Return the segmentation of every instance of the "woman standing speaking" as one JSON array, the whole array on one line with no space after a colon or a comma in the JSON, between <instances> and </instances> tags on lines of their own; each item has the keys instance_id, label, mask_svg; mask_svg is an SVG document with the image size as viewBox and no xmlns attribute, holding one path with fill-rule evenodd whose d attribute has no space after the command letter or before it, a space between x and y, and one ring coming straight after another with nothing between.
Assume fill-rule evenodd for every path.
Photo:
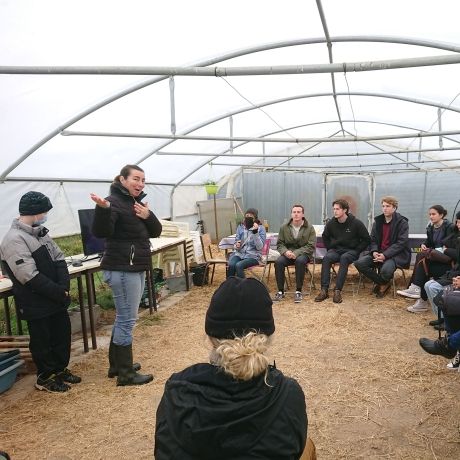
<instances>
[{"instance_id":1,"label":"woman standing speaking","mask_svg":"<svg viewBox=\"0 0 460 460\"><path fill-rule=\"evenodd\" d=\"M148 204L141 201L146 195L143 191L145 184L145 175L143 170L135 165L125 165L110 186L110 195L105 199L91 193L91 198L96 204L93 232L95 236L106 238L106 245L101 264L104 280L112 289L116 313L109 350L109 377L117 377L117 386L146 384L154 379L152 374L145 375L139 374L140 365L133 362L132 342L133 338L133 329L137 318L139 305L145 284L145 272L150 266L151 255L149 238L161 236L162 226L157 218L149 209Z\"/></svg>"}]
</instances>

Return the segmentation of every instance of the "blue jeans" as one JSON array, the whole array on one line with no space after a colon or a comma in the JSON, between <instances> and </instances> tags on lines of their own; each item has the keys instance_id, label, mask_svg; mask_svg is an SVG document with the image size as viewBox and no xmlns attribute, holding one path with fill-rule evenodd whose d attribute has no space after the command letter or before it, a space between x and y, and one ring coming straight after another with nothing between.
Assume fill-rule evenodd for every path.
<instances>
[{"instance_id":1,"label":"blue jeans","mask_svg":"<svg viewBox=\"0 0 460 460\"><path fill-rule=\"evenodd\" d=\"M116 345L123 346L131 345L133 338L133 329L138 316L138 310L145 284L145 272L133 272L113 271L103 270L103 279L109 285L112 290L114 302L116 310L116 316L113 328L113 341Z\"/></svg>"},{"instance_id":2,"label":"blue jeans","mask_svg":"<svg viewBox=\"0 0 460 460\"><path fill-rule=\"evenodd\" d=\"M236 276L241 278L245 278L244 270L249 267L254 266L260 264L257 260L253 258L246 258L244 259L236 255L234 255L229 258L228 264L227 277L232 276Z\"/></svg>"},{"instance_id":3,"label":"blue jeans","mask_svg":"<svg viewBox=\"0 0 460 460\"><path fill-rule=\"evenodd\" d=\"M444 286L434 280L429 280L424 284L424 288L426 292L427 298L432 308L433 313L437 316L438 316L438 307L434 302L434 298L437 294L443 290ZM441 313L441 317L443 317L442 311Z\"/></svg>"}]
</instances>

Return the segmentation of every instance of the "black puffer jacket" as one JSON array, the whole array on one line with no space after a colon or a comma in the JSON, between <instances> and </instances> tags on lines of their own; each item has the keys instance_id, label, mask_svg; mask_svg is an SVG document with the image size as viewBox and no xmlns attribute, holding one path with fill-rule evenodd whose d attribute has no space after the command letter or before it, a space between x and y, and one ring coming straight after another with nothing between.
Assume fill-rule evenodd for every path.
<instances>
[{"instance_id":1,"label":"black puffer jacket","mask_svg":"<svg viewBox=\"0 0 460 460\"><path fill-rule=\"evenodd\" d=\"M152 211L147 219L138 218L133 210L135 201L140 202L147 195L143 193L136 198L132 197L126 189L119 183L111 184L110 196L106 198L110 203L110 208L96 207L92 231L95 236L106 238L106 245L100 268L106 270L136 272L143 271L149 268L151 255L149 238L159 237L163 227Z\"/></svg>"},{"instance_id":2,"label":"black puffer jacket","mask_svg":"<svg viewBox=\"0 0 460 460\"><path fill-rule=\"evenodd\" d=\"M22 223L19 219L15 219L0 245L0 254L3 268L12 281L15 300L19 308L21 319L32 320L48 317L66 309L70 303L69 291L70 279L63 253L53 240L48 236L48 229L42 226L34 227Z\"/></svg>"},{"instance_id":3,"label":"black puffer jacket","mask_svg":"<svg viewBox=\"0 0 460 460\"><path fill-rule=\"evenodd\" d=\"M249 381L239 381L224 373L221 368L208 364L196 364L172 376L166 383L164 393L156 414L155 455L156 460L243 460L257 459L290 460L299 459L305 447L307 431L307 420L305 398L302 389L296 381L286 377L276 369L270 366L267 378L268 386L264 381L264 374Z\"/></svg>"},{"instance_id":4,"label":"black puffer jacket","mask_svg":"<svg viewBox=\"0 0 460 460\"><path fill-rule=\"evenodd\" d=\"M443 244L445 240L449 240L451 235L454 230L454 226L448 219L444 219L440 229L441 235L441 240ZM424 243L428 248L436 248L433 240L433 236L434 226L430 223L426 228L427 238Z\"/></svg>"}]
</instances>

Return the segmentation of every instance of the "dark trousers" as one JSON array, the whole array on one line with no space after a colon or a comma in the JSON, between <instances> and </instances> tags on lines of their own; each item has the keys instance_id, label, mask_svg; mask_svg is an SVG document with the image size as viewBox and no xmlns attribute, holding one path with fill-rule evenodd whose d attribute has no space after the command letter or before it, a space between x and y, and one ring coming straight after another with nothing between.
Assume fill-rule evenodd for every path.
<instances>
[{"instance_id":1,"label":"dark trousers","mask_svg":"<svg viewBox=\"0 0 460 460\"><path fill-rule=\"evenodd\" d=\"M343 250L329 249L327 252L322 261L321 274L321 288L327 290L329 287L331 266L335 263L339 262L339 268L336 280L335 289L342 290L347 274L349 265L353 262L358 259L359 253L355 250L341 249Z\"/></svg>"},{"instance_id":2,"label":"dark trousers","mask_svg":"<svg viewBox=\"0 0 460 460\"><path fill-rule=\"evenodd\" d=\"M284 292L285 276L285 267L295 265L296 287L296 291L301 291L303 285L306 269L307 264L309 261L309 257L306 255L302 255L293 260L281 255L275 262L275 273L278 290Z\"/></svg>"},{"instance_id":3,"label":"dark trousers","mask_svg":"<svg viewBox=\"0 0 460 460\"><path fill-rule=\"evenodd\" d=\"M426 267L428 268L428 274L425 273L425 268L423 262L416 264L414 268L412 277L411 282L421 288L421 297L424 301L428 299L427 294L424 288L424 284L431 278L438 279L443 275L449 270L451 269L451 265L433 261L425 260Z\"/></svg>"},{"instance_id":4,"label":"dark trousers","mask_svg":"<svg viewBox=\"0 0 460 460\"><path fill-rule=\"evenodd\" d=\"M29 330L30 340L29 348L31 352L33 360L37 368L37 375L46 378L53 374L63 371L68 365L70 357L71 337L71 329L70 318L66 309L56 314L45 318L27 321Z\"/></svg>"},{"instance_id":5,"label":"dark trousers","mask_svg":"<svg viewBox=\"0 0 460 460\"><path fill-rule=\"evenodd\" d=\"M372 255L367 255L359 258L354 264L358 271L378 285L382 285L388 283L392 278L397 267L395 261L392 259L388 259L381 263L374 263Z\"/></svg>"}]
</instances>

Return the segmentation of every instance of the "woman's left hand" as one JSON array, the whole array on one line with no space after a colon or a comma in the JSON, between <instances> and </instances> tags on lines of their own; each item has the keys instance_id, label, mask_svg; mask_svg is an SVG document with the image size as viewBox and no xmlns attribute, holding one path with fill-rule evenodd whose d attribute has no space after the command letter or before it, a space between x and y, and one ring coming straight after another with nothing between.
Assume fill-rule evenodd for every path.
<instances>
[{"instance_id":1,"label":"woman's left hand","mask_svg":"<svg viewBox=\"0 0 460 460\"><path fill-rule=\"evenodd\" d=\"M147 203L142 204L137 202L134 205L134 210L137 217L144 219L144 220L148 218L150 214L150 211Z\"/></svg>"}]
</instances>

